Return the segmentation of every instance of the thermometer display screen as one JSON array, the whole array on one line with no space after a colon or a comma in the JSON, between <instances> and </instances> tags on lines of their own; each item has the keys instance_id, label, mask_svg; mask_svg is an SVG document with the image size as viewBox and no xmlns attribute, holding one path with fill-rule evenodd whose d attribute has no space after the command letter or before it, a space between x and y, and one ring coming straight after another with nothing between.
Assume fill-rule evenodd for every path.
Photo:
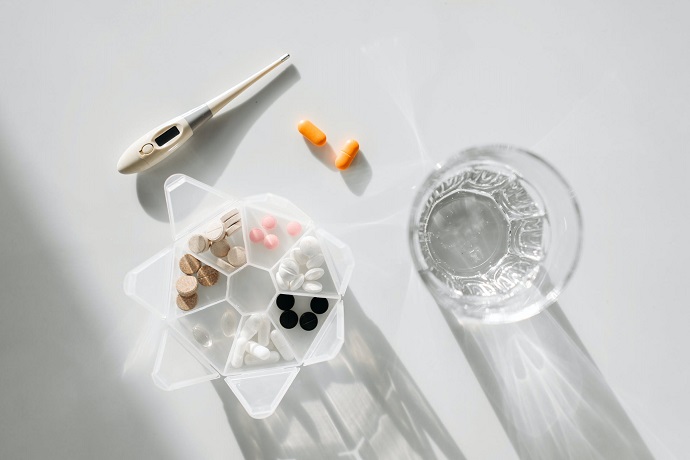
<instances>
[{"instance_id":1,"label":"thermometer display screen","mask_svg":"<svg viewBox=\"0 0 690 460\"><path fill-rule=\"evenodd\" d=\"M167 143L175 137L180 134L179 129L175 126L173 126L161 134L157 137L155 139L156 144L160 147Z\"/></svg>"}]
</instances>

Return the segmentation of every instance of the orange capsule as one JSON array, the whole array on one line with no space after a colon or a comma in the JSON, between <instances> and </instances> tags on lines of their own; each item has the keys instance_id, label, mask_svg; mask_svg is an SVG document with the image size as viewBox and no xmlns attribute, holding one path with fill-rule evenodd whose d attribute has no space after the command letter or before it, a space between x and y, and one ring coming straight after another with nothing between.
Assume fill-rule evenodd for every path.
<instances>
[{"instance_id":1,"label":"orange capsule","mask_svg":"<svg viewBox=\"0 0 690 460\"><path fill-rule=\"evenodd\" d=\"M327 139L325 133L315 126L311 121L307 120L301 120L298 124L298 129L301 134L312 143L317 146L323 146L326 142Z\"/></svg>"},{"instance_id":2,"label":"orange capsule","mask_svg":"<svg viewBox=\"0 0 690 460\"><path fill-rule=\"evenodd\" d=\"M357 154L359 150L359 143L353 139L349 139L341 149L340 152L335 161L335 165L338 169L343 170L347 169L351 164Z\"/></svg>"}]
</instances>

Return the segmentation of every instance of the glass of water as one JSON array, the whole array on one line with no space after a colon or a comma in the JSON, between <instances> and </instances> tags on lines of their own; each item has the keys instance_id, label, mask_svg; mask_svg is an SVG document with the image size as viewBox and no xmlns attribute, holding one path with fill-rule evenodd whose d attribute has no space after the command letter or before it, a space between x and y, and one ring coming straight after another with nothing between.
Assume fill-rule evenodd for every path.
<instances>
[{"instance_id":1,"label":"glass of water","mask_svg":"<svg viewBox=\"0 0 690 460\"><path fill-rule=\"evenodd\" d=\"M439 305L450 310L462 320L489 323L502 323L516 321L533 316L554 302L571 276L578 260L581 246L581 218L579 208L571 188L554 168L533 153L511 146L494 145L463 150L431 173L417 193L412 210L409 229L409 238L413 259L422 278Z\"/></svg>"}]
</instances>

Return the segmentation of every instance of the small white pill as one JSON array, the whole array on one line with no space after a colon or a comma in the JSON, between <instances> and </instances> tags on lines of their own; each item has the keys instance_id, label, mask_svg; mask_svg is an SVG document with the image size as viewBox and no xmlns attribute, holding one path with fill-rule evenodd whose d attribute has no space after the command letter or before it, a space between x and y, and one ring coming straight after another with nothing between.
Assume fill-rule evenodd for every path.
<instances>
[{"instance_id":1,"label":"small white pill","mask_svg":"<svg viewBox=\"0 0 690 460\"><path fill-rule=\"evenodd\" d=\"M226 230L226 236L228 237L232 236L235 232L242 228L242 226L241 222L237 222L237 223L230 225Z\"/></svg>"},{"instance_id":2,"label":"small white pill","mask_svg":"<svg viewBox=\"0 0 690 460\"><path fill-rule=\"evenodd\" d=\"M281 263L279 267L278 273L280 274L284 281L290 282L297 278L300 273L299 264L295 260L291 259L284 259Z\"/></svg>"},{"instance_id":3,"label":"small white pill","mask_svg":"<svg viewBox=\"0 0 690 460\"><path fill-rule=\"evenodd\" d=\"M316 281L308 281L304 283L302 287L304 291L311 293L316 293L321 292L323 288L321 283L320 283Z\"/></svg>"},{"instance_id":4,"label":"small white pill","mask_svg":"<svg viewBox=\"0 0 690 460\"><path fill-rule=\"evenodd\" d=\"M291 255L292 259L294 259L297 263L302 265L306 264L306 263L309 258L305 255L304 255L299 247L297 247L292 250Z\"/></svg>"},{"instance_id":5,"label":"small white pill","mask_svg":"<svg viewBox=\"0 0 690 460\"><path fill-rule=\"evenodd\" d=\"M300 242L299 248L304 255L310 258L321 252L320 251L320 247L318 241L315 237L311 236L305 236Z\"/></svg>"},{"instance_id":6,"label":"small white pill","mask_svg":"<svg viewBox=\"0 0 690 460\"><path fill-rule=\"evenodd\" d=\"M305 280L308 281L312 281L320 279L324 274L324 269L320 268L316 267L318 268L312 268L305 273Z\"/></svg>"},{"instance_id":7,"label":"small white pill","mask_svg":"<svg viewBox=\"0 0 690 460\"><path fill-rule=\"evenodd\" d=\"M309 259L306 264L306 267L309 269L320 267L324 262L324 256L321 254L317 254Z\"/></svg>"},{"instance_id":8,"label":"small white pill","mask_svg":"<svg viewBox=\"0 0 690 460\"><path fill-rule=\"evenodd\" d=\"M303 277L305 276L300 274L297 278L290 282L290 290L294 291L298 289L303 285L305 277Z\"/></svg>"},{"instance_id":9,"label":"small white pill","mask_svg":"<svg viewBox=\"0 0 690 460\"><path fill-rule=\"evenodd\" d=\"M293 359L294 355L288 344L286 339L284 335L279 331L275 328L270 335L271 341L284 360L288 361Z\"/></svg>"},{"instance_id":10,"label":"small white pill","mask_svg":"<svg viewBox=\"0 0 690 460\"><path fill-rule=\"evenodd\" d=\"M262 315L261 324L257 332L257 340L259 344L263 346L267 346L270 340L270 321L266 315Z\"/></svg>"},{"instance_id":11,"label":"small white pill","mask_svg":"<svg viewBox=\"0 0 690 460\"><path fill-rule=\"evenodd\" d=\"M233 349L230 363L233 368L239 368L242 364L243 359L247 342L247 339L242 338L238 338Z\"/></svg>"},{"instance_id":12,"label":"small white pill","mask_svg":"<svg viewBox=\"0 0 690 460\"><path fill-rule=\"evenodd\" d=\"M275 363L279 361L280 357L279 353L276 351L270 351L269 358L262 360L250 354L247 354L244 359L245 364L249 365L253 365L270 364Z\"/></svg>"},{"instance_id":13,"label":"small white pill","mask_svg":"<svg viewBox=\"0 0 690 460\"><path fill-rule=\"evenodd\" d=\"M214 242L219 241L225 237L225 229L221 221L214 221L207 226L205 230L205 235L210 241Z\"/></svg>"},{"instance_id":14,"label":"small white pill","mask_svg":"<svg viewBox=\"0 0 690 460\"><path fill-rule=\"evenodd\" d=\"M271 351L267 348L254 341L248 341L245 346L245 351L250 354L262 360L268 359Z\"/></svg>"},{"instance_id":15,"label":"small white pill","mask_svg":"<svg viewBox=\"0 0 690 460\"><path fill-rule=\"evenodd\" d=\"M276 279L276 283L277 285L280 290L289 290L289 283L284 280L280 274L281 273L276 273L275 277Z\"/></svg>"}]
</instances>

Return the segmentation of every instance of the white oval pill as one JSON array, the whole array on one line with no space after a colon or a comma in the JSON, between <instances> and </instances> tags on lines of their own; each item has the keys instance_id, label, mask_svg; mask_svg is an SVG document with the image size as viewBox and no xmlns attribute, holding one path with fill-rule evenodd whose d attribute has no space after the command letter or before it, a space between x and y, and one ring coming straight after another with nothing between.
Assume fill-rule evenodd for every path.
<instances>
[{"instance_id":1,"label":"white oval pill","mask_svg":"<svg viewBox=\"0 0 690 460\"><path fill-rule=\"evenodd\" d=\"M294 291L298 289L303 285L305 277L303 277L305 276L300 274L297 278L290 282L290 290Z\"/></svg>"},{"instance_id":2,"label":"white oval pill","mask_svg":"<svg viewBox=\"0 0 690 460\"><path fill-rule=\"evenodd\" d=\"M324 269L316 267L309 270L305 273L305 280L310 281L312 281L320 279L324 274Z\"/></svg>"},{"instance_id":3,"label":"white oval pill","mask_svg":"<svg viewBox=\"0 0 690 460\"><path fill-rule=\"evenodd\" d=\"M291 257L298 263L303 265L307 262L309 258L305 255L304 255L299 247L293 249L291 253Z\"/></svg>"},{"instance_id":4,"label":"white oval pill","mask_svg":"<svg viewBox=\"0 0 690 460\"><path fill-rule=\"evenodd\" d=\"M314 256L320 252L320 247L318 241L315 237L311 236L305 236L301 241L299 247L302 253L306 256L310 258Z\"/></svg>"},{"instance_id":5,"label":"white oval pill","mask_svg":"<svg viewBox=\"0 0 690 460\"><path fill-rule=\"evenodd\" d=\"M276 276L276 283L279 289L284 290L289 290L289 283L284 280L280 274L281 273L276 273L275 278Z\"/></svg>"},{"instance_id":6,"label":"white oval pill","mask_svg":"<svg viewBox=\"0 0 690 460\"><path fill-rule=\"evenodd\" d=\"M299 264L295 260L291 259L284 259L281 263L278 271L284 280L290 282L297 278L300 273Z\"/></svg>"},{"instance_id":7,"label":"white oval pill","mask_svg":"<svg viewBox=\"0 0 690 460\"><path fill-rule=\"evenodd\" d=\"M307 261L306 266L309 269L320 267L324 262L324 256L321 254L317 254L312 257Z\"/></svg>"},{"instance_id":8,"label":"white oval pill","mask_svg":"<svg viewBox=\"0 0 690 460\"><path fill-rule=\"evenodd\" d=\"M304 283L302 287L304 291L311 293L317 293L322 291L322 284L316 281L308 281Z\"/></svg>"}]
</instances>

